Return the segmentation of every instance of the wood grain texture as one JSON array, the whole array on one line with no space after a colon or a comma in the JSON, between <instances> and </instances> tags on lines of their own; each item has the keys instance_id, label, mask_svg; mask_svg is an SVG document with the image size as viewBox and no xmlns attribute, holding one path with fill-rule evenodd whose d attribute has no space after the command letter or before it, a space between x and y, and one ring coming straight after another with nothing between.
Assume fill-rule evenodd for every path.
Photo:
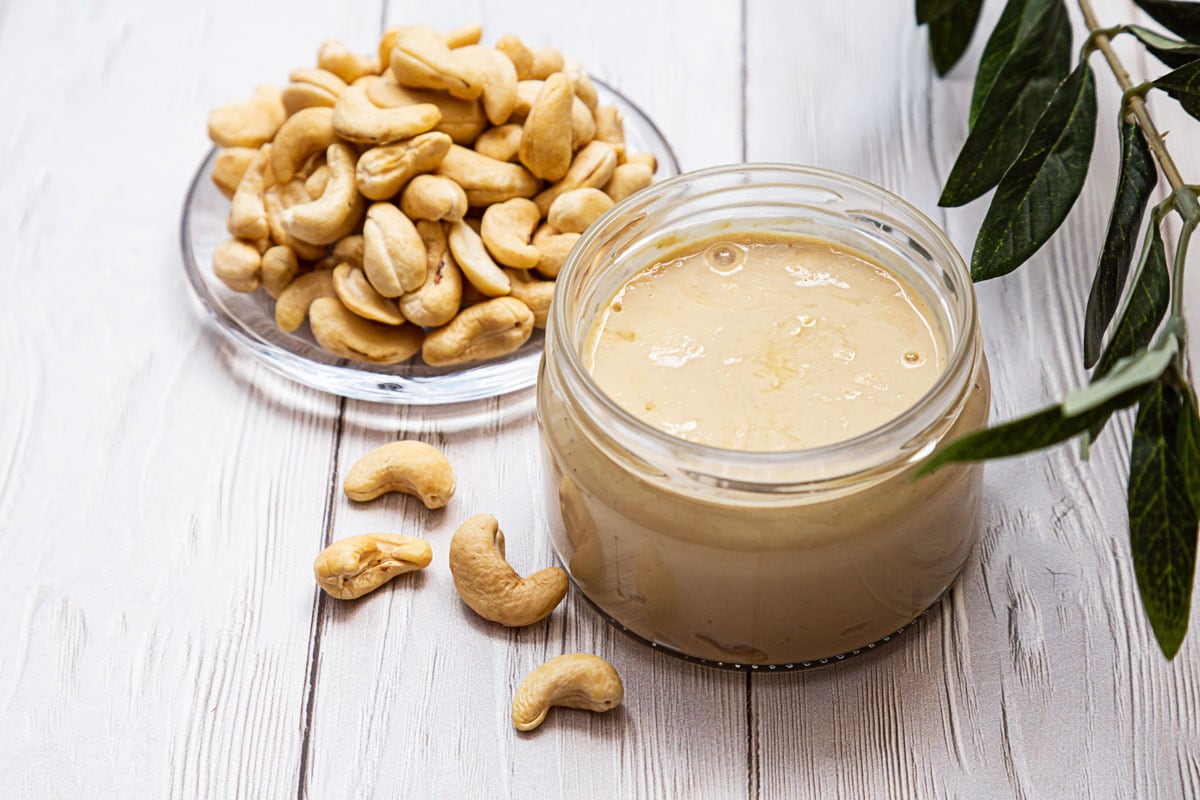
<instances>
[{"instance_id":1,"label":"wood grain texture","mask_svg":"<svg viewBox=\"0 0 1200 800\"><path fill-rule=\"evenodd\" d=\"M447 410L393 409L333 399L284 383L228 349L199 323L184 286L176 242L178 203L203 150L206 110L310 61L327 35L369 50L385 24L422 20L444 29L478 19L488 40L508 31L575 56L650 112L689 169L748 158L820 164L871 179L915 202L968 253L987 201L944 212L935 201L965 132L966 106L984 34L948 79L936 80L907 0L869 0L853 4L710 0L695 4L482 2L433 5L401 0L350 5L215 2L188 9L124 0L91 7L0 1L0 151L7 156L0 200L0 273L15 290L0 292L0 556L8 569L0 604L0 798L149 797L330 797L1079 798L1200 796L1200 648L1193 636L1173 663L1162 661L1143 617L1127 554L1123 497L1130 419L1117 419L1085 465L1070 447L989 466L981 540L964 576L939 606L891 646L824 672L747 676L684 665L629 641L574 595L544 623L512 632L484 623L457 600L445 560L450 536L463 517L486 510L501 518L513 563L523 573L552 563L539 482L540 465L531 393ZM1007 418L1050 402L1079 381L1081 315L1115 180L1116 135L1102 127L1086 192L1057 239L1017 274L978 288L995 388L994 417ZM626 681L626 705L611 714L556 713L534 734L516 734L507 716L512 688L547 657L580 649L610 658ZM422 533L433 543L434 565L357 602L329 601L313 588L310 562L325 541L371 530ZM354 505L339 486L357 456L396 437L416 437L444 448L458 469L460 490L448 509L432 512L401 496ZM1167 97L1150 100L1185 175L1200 176L1193 122ZM1102 120L1115 118L1116 94L1097 60ZM1129 0L1102 0L1096 10L1107 23L1134 16ZM1160 67L1122 40L1132 71L1152 76ZM1002 5L988 0L982 32ZM1200 303L1195 273L1186 291Z\"/></svg>"}]
</instances>

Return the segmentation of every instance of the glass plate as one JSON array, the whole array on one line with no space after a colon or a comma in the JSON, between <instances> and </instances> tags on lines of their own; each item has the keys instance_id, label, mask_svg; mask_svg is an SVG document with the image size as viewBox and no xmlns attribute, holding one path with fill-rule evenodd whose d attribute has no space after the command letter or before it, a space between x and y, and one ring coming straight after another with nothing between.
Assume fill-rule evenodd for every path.
<instances>
[{"instance_id":1,"label":"glass plate","mask_svg":"<svg viewBox=\"0 0 1200 800\"><path fill-rule=\"evenodd\" d=\"M230 203L212 183L211 175L216 149L208 154L193 179L186 198L181 221L181 243L184 267L192 290L214 326L236 347L281 375L308 386L339 396L395 404L430 405L464 402L518 391L534 384L544 336L540 329L517 351L503 358L464 367L430 367L416 357L408 363L396 365L374 365L342 359L319 348L305 324L293 334L281 332L274 323L274 302L262 289L249 295L229 290L211 271L211 258L214 247L229 236L224 226ZM674 153L654 123L633 102L595 78L600 103L615 105L623 115L626 141L631 151L654 153L658 162L656 181L679 174L679 166Z\"/></svg>"}]
</instances>

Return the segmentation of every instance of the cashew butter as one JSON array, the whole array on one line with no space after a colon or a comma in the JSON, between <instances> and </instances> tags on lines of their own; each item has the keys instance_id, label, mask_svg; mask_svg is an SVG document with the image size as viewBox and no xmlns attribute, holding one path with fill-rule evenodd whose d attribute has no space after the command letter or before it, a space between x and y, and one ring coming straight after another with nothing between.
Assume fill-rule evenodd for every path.
<instances>
[{"instance_id":1,"label":"cashew butter","mask_svg":"<svg viewBox=\"0 0 1200 800\"><path fill-rule=\"evenodd\" d=\"M903 631L941 596L966 563L977 535L982 471L976 464L955 465L915 480L916 465L938 445L986 423L990 391L970 280L959 254L934 225L903 201L867 183L818 169L777 165L737 165L681 176L624 201L593 225L567 257L552 307L537 394L548 518L553 545L582 596L628 633L664 651L721 666L804 668L863 653Z\"/></svg>"}]
</instances>

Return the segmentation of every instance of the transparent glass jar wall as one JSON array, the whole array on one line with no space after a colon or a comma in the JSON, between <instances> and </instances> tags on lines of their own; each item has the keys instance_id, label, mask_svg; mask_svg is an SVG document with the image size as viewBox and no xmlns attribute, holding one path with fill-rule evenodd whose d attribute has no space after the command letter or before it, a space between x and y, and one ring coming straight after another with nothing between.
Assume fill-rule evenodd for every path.
<instances>
[{"instance_id":1,"label":"transparent glass jar wall","mask_svg":"<svg viewBox=\"0 0 1200 800\"><path fill-rule=\"evenodd\" d=\"M859 651L903 628L937 600L961 570L976 538L982 470L978 465L955 465L913 481L914 465L942 441L985 424L991 397L970 279L960 257L936 226L904 201L866 182L817 169L765 164L732 166L686 174L643 192L608 212L576 246L559 277L538 384L538 418L543 446L545 493L554 547L580 590L600 611L638 637L675 653L721 665L805 666ZM883 263L924 298L951 351L945 371L931 391L902 416L858 438L806 451L763 453L724 450L679 440L642 422L612 402L587 374L580 355L598 310L632 274L689 240L745 231L800 233L838 242Z\"/></svg>"}]
</instances>

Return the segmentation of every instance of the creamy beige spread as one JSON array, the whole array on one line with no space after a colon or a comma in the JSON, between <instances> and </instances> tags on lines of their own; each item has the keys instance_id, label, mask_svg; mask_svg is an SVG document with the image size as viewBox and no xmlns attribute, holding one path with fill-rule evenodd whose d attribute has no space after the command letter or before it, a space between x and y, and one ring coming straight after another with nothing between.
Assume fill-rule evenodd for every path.
<instances>
[{"instance_id":1,"label":"creamy beige spread","mask_svg":"<svg viewBox=\"0 0 1200 800\"><path fill-rule=\"evenodd\" d=\"M935 382L945 366L945 345L921 299L890 271L862 255L823 240L774 234L750 234L696 242L633 275L610 299L593 328L585 352L586 365L597 382L617 403L639 418L676 437L722 448L756 451L807 449L849 439L878 427L910 408Z\"/></svg>"}]
</instances>

